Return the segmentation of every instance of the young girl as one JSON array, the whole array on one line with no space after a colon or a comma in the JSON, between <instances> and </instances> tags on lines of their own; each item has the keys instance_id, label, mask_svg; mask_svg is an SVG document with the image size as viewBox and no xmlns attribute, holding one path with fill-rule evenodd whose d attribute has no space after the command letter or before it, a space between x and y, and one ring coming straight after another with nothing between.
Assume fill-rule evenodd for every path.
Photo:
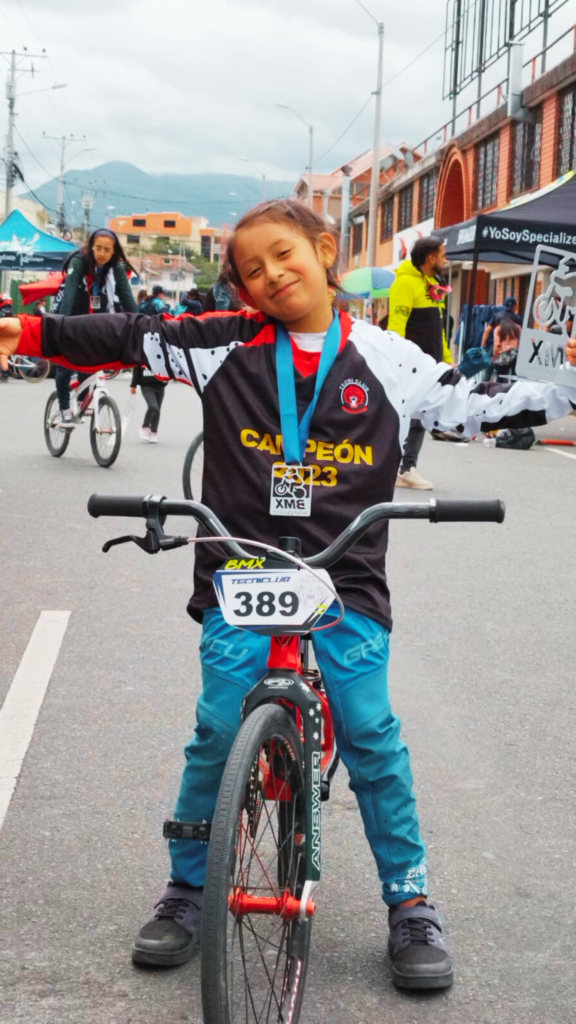
<instances>
[{"instance_id":1,"label":"young girl","mask_svg":"<svg viewBox=\"0 0 576 1024\"><path fill-rule=\"evenodd\" d=\"M132 269L126 258L116 233L104 228L93 231L84 248L70 257L64 267L67 276L54 301L53 312L63 316L76 316L124 311L129 313L138 311L126 274L126 268ZM56 365L55 382L63 423L68 429L74 429L75 423L70 407L71 379L73 371L63 365ZM89 375L80 374L79 379L81 384ZM78 398L83 396L79 391Z\"/></svg>"},{"instance_id":2,"label":"young girl","mask_svg":"<svg viewBox=\"0 0 576 1024\"><path fill-rule=\"evenodd\" d=\"M325 547L366 506L393 499L395 479L411 418L420 418L427 429L458 430L464 435L505 426L541 423L566 414L575 406L573 390L535 382L473 388L455 369L438 363L405 339L342 314L334 318L330 295L337 289L337 240L318 215L293 200L262 203L241 220L228 245L229 274L243 301L256 311L165 321L162 316L13 319L0 324L0 356L16 350L81 367L147 365L159 377L193 384L203 401L205 461L203 499L234 534L276 544L279 535L299 533L305 556ZM442 988L452 983L452 964L445 947L440 917L427 898L426 855L418 824L408 752L388 700L387 673L391 611L385 570L387 523L373 527L331 572L347 611L338 627L315 634L315 651L332 708L338 746L359 805L389 911L389 946L395 983L406 988ZM211 577L225 557L214 544L196 550L194 591L187 610L204 627L200 649L204 689L198 702L196 732L188 747L175 818L187 821L211 821L224 765L238 728L243 695L266 670L267 638L228 627L218 609ZM191 840L171 841L172 877L134 943L133 958L140 963L173 965L189 959L199 935L207 845ZM312 401L324 344L333 360L316 403L305 442L305 461L314 467L311 512L299 519L270 514L272 465L287 459L288 430L283 443L277 367L294 382L299 420ZM568 359L576 366L575 343L568 348Z\"/></svg>"}]
</instances>

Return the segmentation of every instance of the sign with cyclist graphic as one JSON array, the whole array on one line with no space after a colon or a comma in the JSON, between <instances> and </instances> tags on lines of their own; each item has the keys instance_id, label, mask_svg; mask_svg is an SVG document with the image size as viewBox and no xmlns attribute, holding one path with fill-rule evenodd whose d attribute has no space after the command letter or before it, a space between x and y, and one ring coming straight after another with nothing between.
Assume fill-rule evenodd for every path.
<instances>
[{"instance_id":1,"label":"sign with cyclist graphic","mask_svg":"<svg viewBox=\"0 0 576 1024\"><path fill-rule=\"evenodd\" d=\"M518 353L516 372L518 376L540 381L576 388L576 374L566 364L566 344L576 333L576 253L539 245L536 250ZM542 254L553 255L558 261L558 266L551 272L549 283L541 294L536 295L539 267L542 262Z\"/></svg>"},{"instance_id":2,"label":"sign with cyclist graphic","mask_svg":"<svg viewBox=\"0 0 576 1024\"><path fill-rule=\"evenodd\" d=\"M311 513L313 474L313 467L293 464L275 463L272 468L270 515L309 517Z\"/></svg>"}]
</instances>

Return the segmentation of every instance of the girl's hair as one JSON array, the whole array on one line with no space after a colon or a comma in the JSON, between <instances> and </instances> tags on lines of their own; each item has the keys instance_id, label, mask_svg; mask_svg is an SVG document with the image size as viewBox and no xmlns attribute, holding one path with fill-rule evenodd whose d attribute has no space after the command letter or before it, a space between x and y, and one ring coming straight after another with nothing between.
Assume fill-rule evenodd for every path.
<instances>
[{"instance_id":1,"label":"girl's hair","mask_svg":"<svg viewBox=\"0 0 576 1024\"><path fill-rule=\"evenodd\" d=\"M141 288L137 293L136 302L139 306L147 297L147 291L145 288Z\"/></svg>"},{"instance_id":2,"label":"girl's hair","mask_svg":"<svg viewBox=\"0 0 576 1024\"><path fill-rule=\"evenodd\" d=\"M137 273L127 259L117 236L114 232L106 228L96 229L90 236L87 243L82 249L71 254L65 262L63 269L66 270L71 259L79 256L81 256L85 271L95 276L96 271L96 265L93 253L93 247L97 236L102 235L111 239L114 244L114 251L112 256L105 266L108 269L114 267L119 263L123 263L127 269L131 270L135 274Z\"/></svg>"},{"instance_id":3,"label":"girl's hair","mask_svg":"<svg viewBox=\"0 0 576 1024\"><path fill-rule=\"evenodd\" d=\"M235 288L244 287L235 259L235 242L238 232L260 220L278 223L285 223L308 239L312 245L316 244L321 234L326 232L331 234L339 249L339 234L336 229L326 223L324 218L297 200L287 199L263 201L243 216L228 239L225 262L225 271ZM338 258L331 268L327 268L327 281L329 287L339 291L340 287L338 276Z\"/></svg>"},{"instance_id":4,"label":"girl's hair","mask_svg":"<svg viewBox=\"0 0 576 1024\"><path fill-rule=\"evenodd\" d=\"M520 326L509 319L505 318L497 325L500 341L511 339L519 341L521 332L520 331Z\"/></svg>"}]
</instances>

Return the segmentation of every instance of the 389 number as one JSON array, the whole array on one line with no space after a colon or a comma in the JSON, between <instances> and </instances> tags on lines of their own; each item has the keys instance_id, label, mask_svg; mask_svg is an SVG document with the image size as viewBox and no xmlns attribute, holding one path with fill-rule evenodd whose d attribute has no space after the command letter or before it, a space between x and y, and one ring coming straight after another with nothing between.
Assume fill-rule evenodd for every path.
<instances>
[{"instance_id":1,"label":"389 number","mask_svg":"<svg viewBox=\"0 0 576 1024\"><path fill-rule=\"evenodd\" d=\"M235 595L237 601L241 602L241 608L234 610L234 614L239 617L247 617L253 614L263 617L270 617L276 615L277 609L280 615L287 617L295 615L299 607L299 599L296 593L288 591L278 594L278 610L276 605L276 596L271 592L264 591L259 593L254 605L254 595L249 592L240 592Z\"/></svg>"}]
</instances>

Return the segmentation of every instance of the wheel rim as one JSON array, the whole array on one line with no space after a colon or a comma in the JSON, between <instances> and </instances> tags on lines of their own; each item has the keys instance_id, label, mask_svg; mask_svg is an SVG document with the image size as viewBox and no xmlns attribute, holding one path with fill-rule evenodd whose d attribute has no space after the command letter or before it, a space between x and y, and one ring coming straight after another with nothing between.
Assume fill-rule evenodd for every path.
<instances>
[{"instance_id":1,"label":"wheel rim","mask_svg":"<svg viewBox=\"0 0 576 1024\"><path fill-rule=\"evenodd\" d=\"M101 401L98 412L98 428L93 422L93 431L97 450L100 457L104 460L109 459L114 450L117 434L117 426L116 421L112 407L107 403Z\"/></svg>"},{"instance_id":2,"label":"wheel rim","mask_svg":"<svg viewBox=\"0 0 576 1024\"><path fill-rule=\"evenodd\" d=\"M26 380L30 382L38 382L42 380L47 376L48 370L46 360L36 357L24 357L19 366L20 375Z\"/></svg>"},{"instance_id":3,"label":"wheel rim","mask_svg":"<svg viewBox=\"0 0 576 1024\"><path fill-rule=\"evenodd\" d=\"M61 428L62 419L62 415L56 398L50 406L46 416L46 430L50 446L57 451L62 448L66 441L68 435L66 429Z\"/></svg>"},{"instance_id":4,"label":"wheel rim","mask_svg":"<svg viewBox=\"0 0 576 1024\"><path fill-rule=\"evenodd\" d=\"M202 482L204 459L204 446L201 442L193 457L190 470L190 482L191 490L194 500L202 502Z\"/></svg>"},{"instance_id":5,"label":"wheel rim","mask_svg":"<svg viewBox=\"0 0 576 1024\"><path fill-rule=\"evenodd\" d=\"M286 739L277 738L265 743L253 761L244 804L239 817L234 856L232 860L229 883L229 909L227 917L226 970L229 1018L230 1024L282 1021L290 1019L289 1006L297 1002L300 986L304 980L302 969L308 922L301 922L297 917L247 911L242 902L283 901L286 909L289 901L299 905L304 859L300 845L304 835L304 800L302 777L293 759L295 754ZM276 784L269 782L270 756L274 758ZM288 801L282 798L289 795L293 798Z\"/></svg>"}]
</instances>

